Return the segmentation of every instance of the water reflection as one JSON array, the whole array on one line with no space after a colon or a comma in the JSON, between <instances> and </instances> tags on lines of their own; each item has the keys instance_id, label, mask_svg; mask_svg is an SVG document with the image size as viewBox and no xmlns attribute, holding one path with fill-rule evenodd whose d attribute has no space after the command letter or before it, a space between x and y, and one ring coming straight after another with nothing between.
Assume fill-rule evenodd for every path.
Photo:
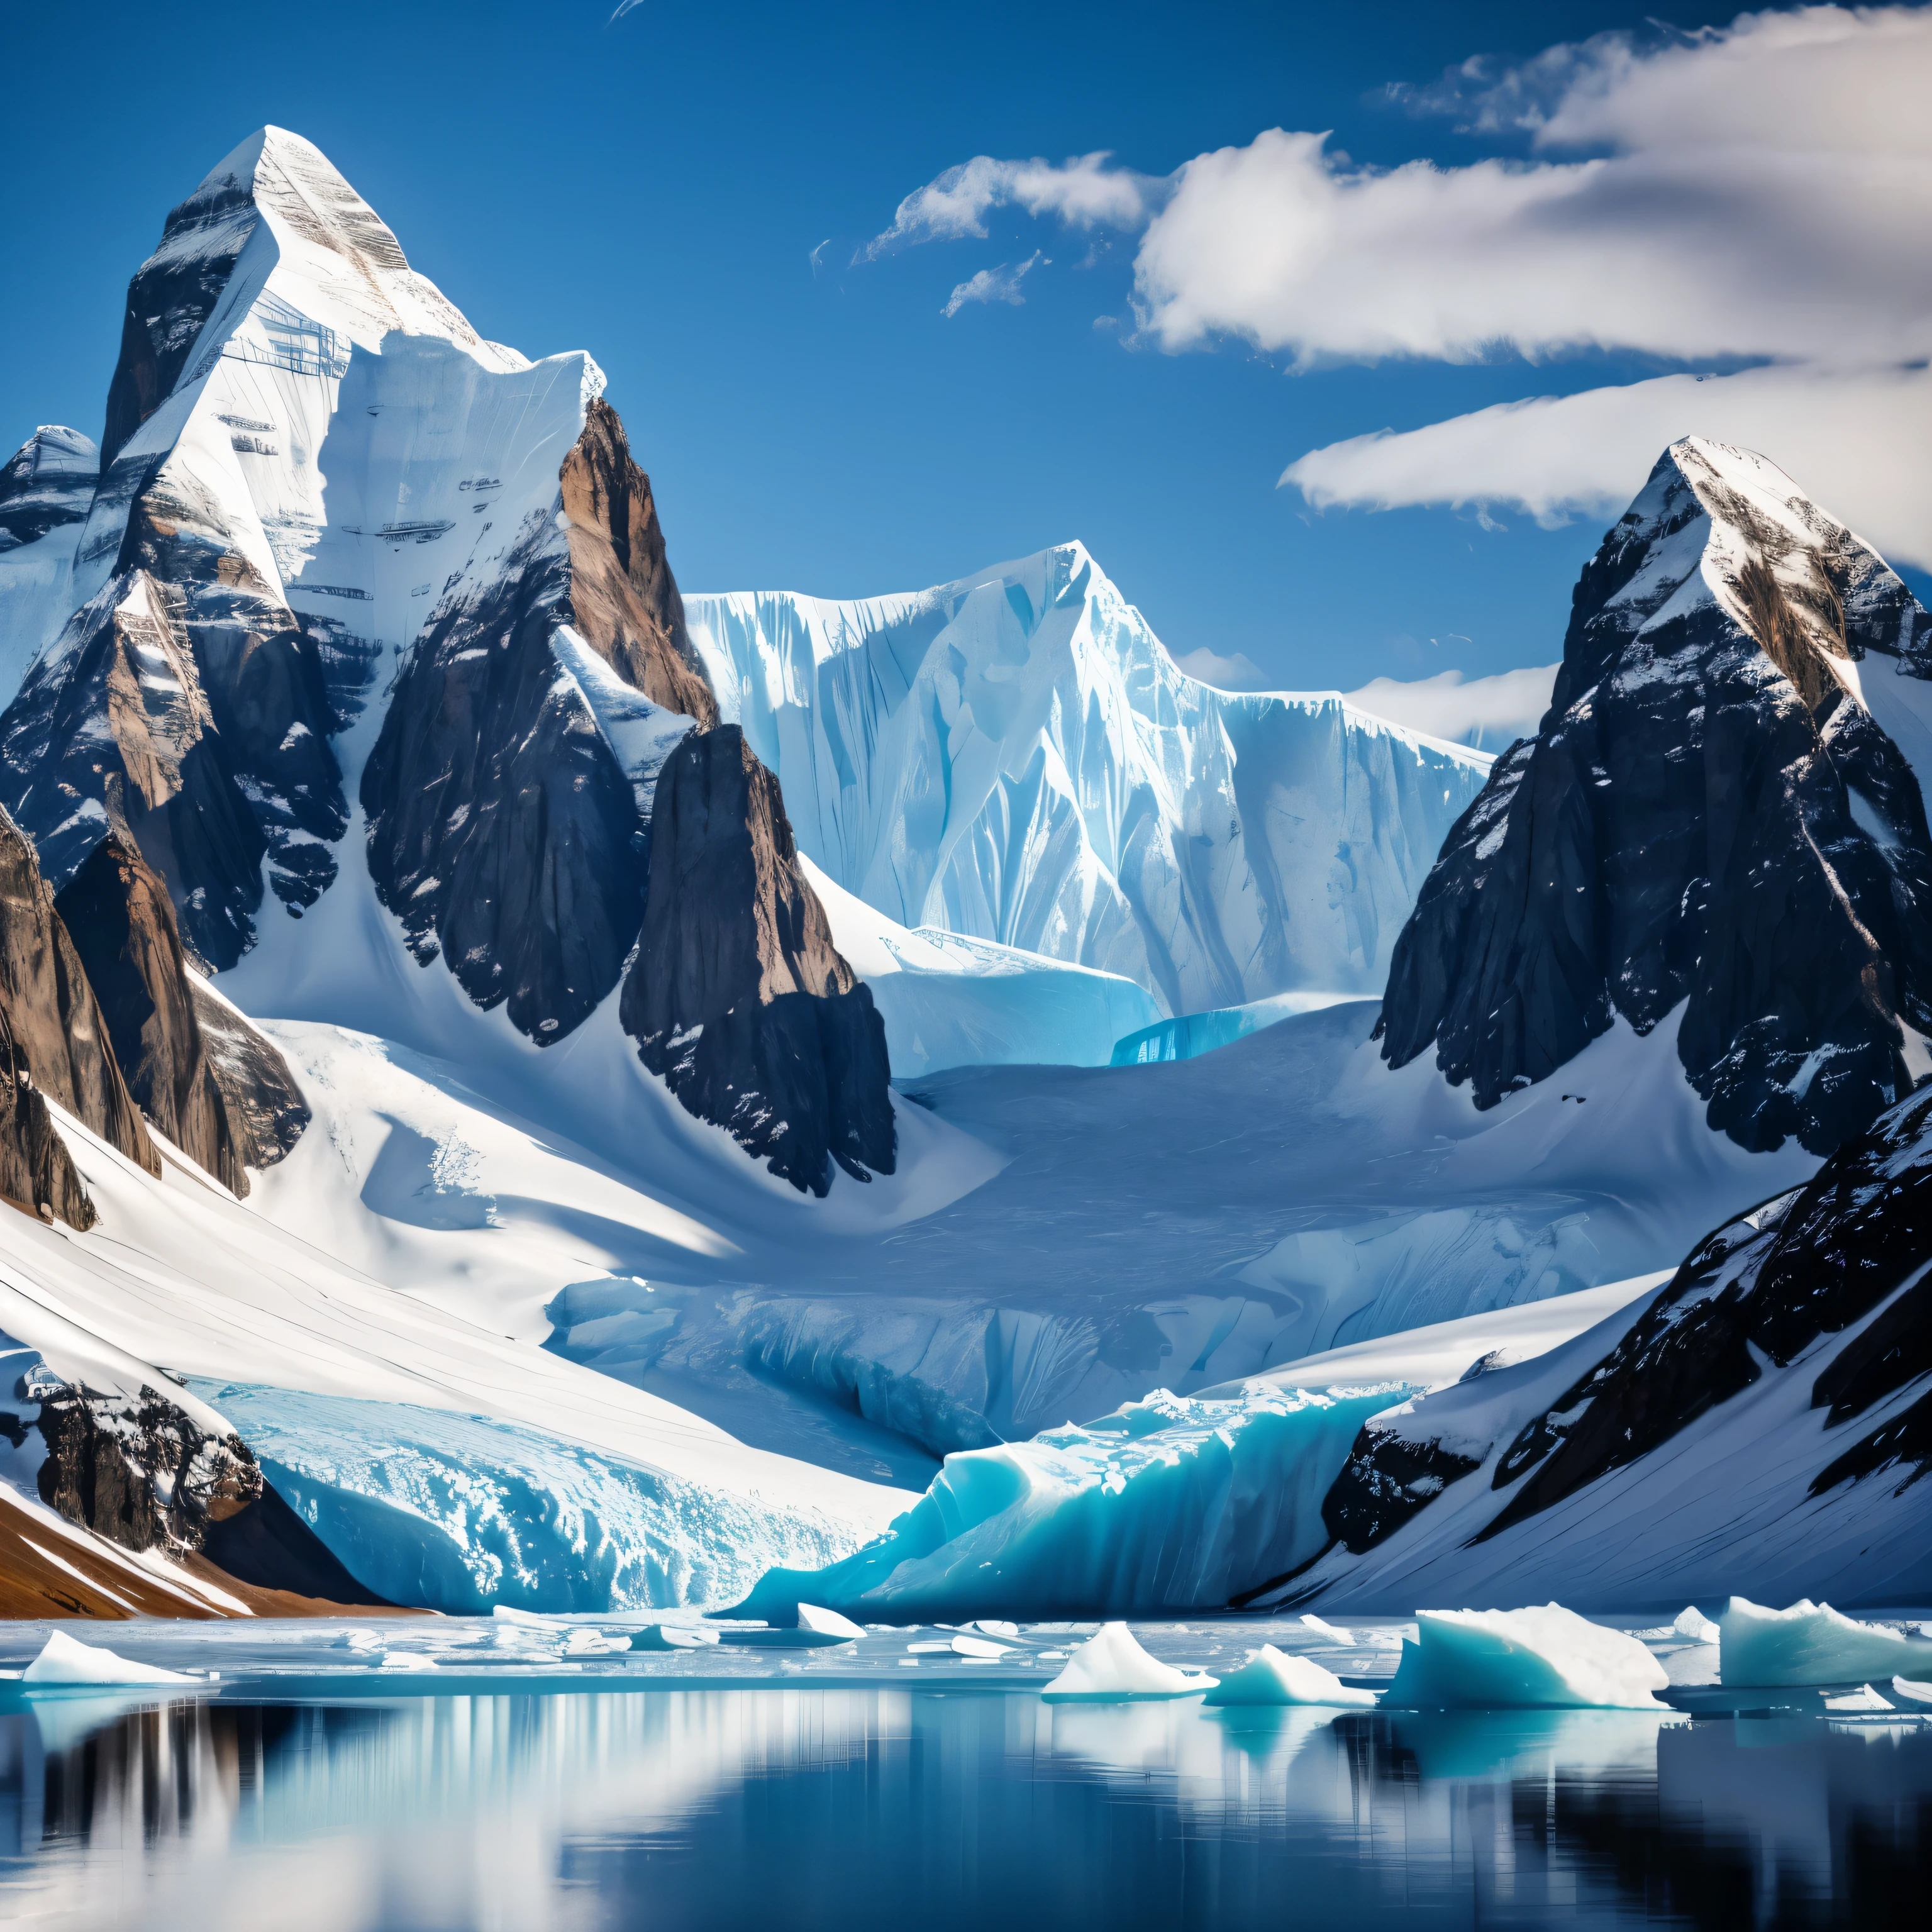
<instances>
[{"instance_id":1,"label":"water reflection","mask_svg":"<svg viewBox=\"0 0 1932 1932\"><path fill-rule=\"evenodd\" d=\"M774 1688L758 1690L438 1698L338 1706L70 1701L0 1714L0 1917L58 1927L350 1928L1092 1928L1675 1924L1712 1927L1920 1924L1932 1867L1932 1727L1752 1717L1689 1719L1620 1712L1480 1715L1202 1711L1193 1704L1049 1708L1030 1696Z\"/></svg>"}]
</instances>

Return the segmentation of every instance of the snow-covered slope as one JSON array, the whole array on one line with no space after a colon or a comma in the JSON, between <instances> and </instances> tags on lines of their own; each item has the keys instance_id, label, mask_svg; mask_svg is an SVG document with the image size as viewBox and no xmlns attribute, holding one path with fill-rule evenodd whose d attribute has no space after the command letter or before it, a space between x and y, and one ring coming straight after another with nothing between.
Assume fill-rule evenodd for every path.
<instances>
[{"instance_id":1,"label":"snow-covered slope","mask_svg":"<svg viewBox=\"0 0 1932 1932\"><path fill-rule=\"evenodd\" d=\"M1535 1600L1555 1590L1600 1605L1657 1606L1736 1593L1777 1604L1810 1594L1860 1602L1922 1603L1932 1582L1926 1535L1932 1492L1921 1480L1932 1466L1932 1287L1925 1191L1932 1183L1932 1094L1902 1101L1829 1160L1811 1181L1727 1223L1696 1246L1672 1279L1559 1347L1429 1394L1370 1421L1323 1506L1331 1546L1284 1590L1350 1608L1434 1600Z\"/></svg>"},{"instance_id":2,"label":"snow-covered slope","mask_svg":"<svg viewBox=\"0 0 1932 1932\"><path fill-rule=\"evenodd\" d=\"M1488 759L1358 712L1337 695L1229 695L1186 676L1082 544L1073 543L920 593L842 603L784 592L691 596L686 604L692 634L721 704L783 782L800 848L837 883L905 926L931 926L1112 971L1139 982L1176 1013L1232 1006L1289 989L1379 993L1395 938L1445 834L1487 776Z\"/></svg>"},{"instance_id":3,"label":"snow-covered slope","mask_svg":"<svg viewBox=\"0 0 1932 1932\"><path fill-rule=\"evenodd\" d=\"M68 1118L60 1123L100 1218L85 1234L8 1212L7 1254L0 1264L0 1330L37 1351L58 1374L108 1396L162 1389L204 1428L239 1427L276 1486L362 1583L398 1600L470 1610L496 1600L548 1610L728 1600L772 1562L824 1561L856 1547L910 1499L902 1493L748 1448L692 1414L484 1326L483 1298L472 1299L467 1317L383 1285L242 1206L169 1149L158 1180ZM400 1146L381 1178L409 1212L435 1225L434 1181L412 1196ZM356 1119L340 1109L326 1133L304 1136L297 1160L341 1164L356 1151L339 1144ZM324 1185L310 1190L317 1221L340 1202ZM578 1171L576 1194L597 1193L595 1174ZM546 1204L566 1221L576 1204L567 1196Z\"/></svg>"}]
</instances>

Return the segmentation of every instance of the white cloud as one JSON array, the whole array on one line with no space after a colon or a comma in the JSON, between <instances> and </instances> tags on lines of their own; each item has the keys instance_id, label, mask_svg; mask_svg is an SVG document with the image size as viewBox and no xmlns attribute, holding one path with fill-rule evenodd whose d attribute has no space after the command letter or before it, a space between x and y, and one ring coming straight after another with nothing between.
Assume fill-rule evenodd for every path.
<instances>
[{"instance_id":1,"label":"white cloud","mask_svg":"<svg viewBox=\"0 0 1932 1932\"><path fill-rule=\"evenodd\" d=\"M1174 659L1178 668L1189 676L1201 682L1225 691L1237 692L1264 691L1274 688L1269 678L1244 652L1222 656L1204 646Z\"/></svg>"},{"instance_id":2,"label":"white cloud","mask_svg":"<svg viewBox=\"0 0 1932 1932\"><path fill-rule=\"evenodd\" d=\"M874 239L862 253L870 260L915 243L986 236L985 216L994 207L1016 205L1033 216L1054 214L1070 226L1086 230L1100 224L1129 230L1138 229L1164 184L1156 179L1108 166L1108 155L1098 152L1055 165L1042 160L1004 160L981 155L947 170L901 202L891 226Z\"/></svg>"},{"instance_id":3,"label":"white cloud","mask_svg":"<svg viewBox=\"0 0 1932 1932\"><path fill-rule=\"evenodd\" d=\"M1406 356L1464 361L1505 347L1533 358L1582 348L1634 350L1682 358L1735 356L1874 362L1908 360L1932 350L1932 121L1922 106L1932 86L1932 15L1924 10L1821 8L1741 17L1730 28L1646 45L1610 34L1492 77L1459 70L1449 92L1479 126L1531 125L1538 158L1442 169L1421 160L1388 170L1353 167L1328 152L1324 136L1275 130L1187 162L1142 241L1136 273L1145 328L1171 350L1228 334L1307 362Z\"/></svg>"},{"instance_id":4,"label":"white cloud","mask_svg":"<svg viewBox=\"0 0 1932 1932\"><path fill-rule=\"evenodd\" d=\"M956 286L941 314L950 320L968 304L998 302L1016 306L1023 305L1025 299L1020 286L1023 278L1042 258L1039 250L1027 260L1013 266L1003 263L993 268L980 270L967 280Z\"/></svg>"},{"instance_id":5,"label":"white cloud","mask_svg":"<svg viewBox=\"0 0 1932 1932\"><path fill-rule=\"evenodd\" d=\"M1511 505L1549 523L1576 513L1612 514L1628 503L1661 451L1691 433L1760 450L1892 561L1932 569L1932 374L1927 368L1839 372L1814 368L1769 367L1703 380L1686 375L1502 405L1405 433L1378 432L1314 450L1291 464L1281 478L1318 507Z\"/></svg>"},{"instance_id":6,"label":"white cloud","mask_svg":"<svg viewBox=\"0 0 1932 1932\"><path fill-rule=\"evenodd\" d=\"M1468 680L1459 670L1448 670L1424 680L1405 681L1379 676L1346 697L1356 708L1410 729L1480 749L1498 752L1519 737L1534 735L1549 703L1558 666L1552 664Z\"/></svg>"}]
</instances>

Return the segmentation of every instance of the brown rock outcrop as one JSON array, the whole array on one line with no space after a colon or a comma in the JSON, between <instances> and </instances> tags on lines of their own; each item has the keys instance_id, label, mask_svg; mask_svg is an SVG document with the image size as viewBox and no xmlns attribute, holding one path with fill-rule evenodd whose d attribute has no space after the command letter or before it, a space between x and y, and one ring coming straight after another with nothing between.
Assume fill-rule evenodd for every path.
<instances>
[{"instance_id":1,"label":"brown rock outcrop","mask_svg":"<svg viewBox=\"0 0 1932 1932\"><path fill-rule=\"evenodd\" d=\"M682 600L668 562L649 478L635 463L616 410L600 398L589 404L584 431L561 467L560 482L562 508L569 523L570 606L574 628L626 680L656 704L691 717L707 730L718 723L717 705L688 640Z\"/></svg>"},{"instance_id":2,"label":"brown rock outcrop","mask_svg":"<svg viewBox=\"0 0 1932 1932\"><path fill-rule=\"evenodd\" d=\"M292 1103L305 1125L307 1112L278 1054L243 1020L198 988L190 974L167 891L130 839L116 832L98 846L56 901L105 1017L110 1039L131 1094L155 1126L187 1155L239 1196L248 1192L248 1166L266 1166L286 1153L295 1136L259 1132L256 1113L264 1110L278 1122ZM204 1007L215 1009L226 1022L222 1037L231 1050L217 1058L204 1025ZM255 1052L234 1052L230 1034L251 1035ZM254 1090L266 1090L257 1107L243 1104Z\"/></svg>"},{"instance_id":3,"label":"brown rock outcrop","mask_svg":"<svg viewBox=\"0 0 1932 1932\"><path fill-rule=\"evenodd\" d=\"M79 956L28 842L4 813L0 813L0 1084L7 1088L0 1114L0 1191L33 1210L44 1206L77 1227L91 1224L93 1212L43 1103L50 1100L149 1172L159 1172L159 1161L117 1064L107 1027Z\"/></svg>"}]
</instances>

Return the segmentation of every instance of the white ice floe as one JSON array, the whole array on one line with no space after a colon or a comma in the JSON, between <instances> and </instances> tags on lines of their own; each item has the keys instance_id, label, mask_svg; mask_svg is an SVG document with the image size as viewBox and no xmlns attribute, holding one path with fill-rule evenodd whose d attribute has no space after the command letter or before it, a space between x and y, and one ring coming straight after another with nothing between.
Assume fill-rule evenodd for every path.
<instances>
[{"instance_id":1,"label":"white ice floe","mask_svg":"<svg viewBox=\"0 0 1932 1932\"><path fill-rule=\"evenodd\" d=\"M1336 1644L1352 1647L1356 1644L1356 1638L1350 1631L1329 1624L1313 1613L1304 1613L1300 1620L1303 1625L1315 1634Z\"/></svg>"},{"instance_id":2,"label":"white ice floe","mask_svg":"<svg viewBox=\"0 0 1932 1932\"><path fill-rule=\"evenodd\" d=\"M1826 1710L1835 1714L1864 1713L1885 1713L1894 1711L1897 1707L1880 1694L1868 1683L1853 1691L1825 1697L1823 1702Z\"/></svg>"},{"instance_id":3,"label":"white ice floe","mask_svg":"<svg viewBox=\"0 0 1932 1932\"><path fill-rule=\"evenodd\" d=\"M1378 1700L1376 1691L1345 1685L1340 1678L1310 1658L1284 1653L1270 1644L1264 1644L1241 1666L1223 1678L1217 1687L1208 1693L1204 1702L1210 1706L1373 1706Z\"/></svg>"},{"instance_id":4,"label":"white ice floe","mask_svg":"<svg viewBox=\"0 0 1932 1932\"><path fill-rule=\"evenodd\" d=\"M1187 1672L1154 1658L1142 1647L1124 1622L1109 1622L1072 1654L1064 1668L1040 1694L1048 1701L1117 1702L1178 1697L1213 1689L1219 1680L1202 1674Z\"/></svg>"},{"instance_id":5,"label":"white ice floe","mask_svg":"<svg viewBox=\"0 0 1932 1932\"><path fill-rule=\"evenodd\" d=\"M40 1652L21 1674L23 1682L30 1686L53 1687L89 1685L204 1685L206 1680L124 1658L106 1648L80 1642L62 1630L51 1632Z\"/></svg>"},{"instance_id":6,"label":"white ice floe","mask_svg":"<svg viewBox=\"0 0 1932 1932\"><path fill-rule=\"evenodd\" d=\"M382 1658L380 1667L385 1670L411 1672L431 1670L437 1667L437 1659L425 1654L392 1650L386 1653Z\"/></svg>"},{"instance_id":7,"label":"white ice floe","mask_svg":"<svg viewBox=\"0 0 1932 1932\"><path fill-rule=\"evenodd\" d=\"M836 1611L802 1602L798 1606L798 1626L802 1629L846 1641L858 1639L864 1636L863 1628Z\"/></svg>"},{"instance_id":8,"label":"white ice floe","mask_svg":"<svg viewBox=\"0 0 1932 1932\"><path fill-rule=\"evenodd\" d=\"M1932 1683L1912 1680L1895 1676L1892 1681L1892 1687L1894 1694L1907 1704L1922 1707L1932 1707Z\"/></svg>"},{"instance_id":9,"label":"white ice floe","mask_svg":"<svg viewBox=\"0 0 1932 1932\"><path fill-rule=\"evenodd\" d=\"M1666 1709L1653 1694L1666 1685L1666 1671L1642 1642L1553 1604L1514 1610L1418 1612L1418 1640L1405 1645L1397 1672L1383 1701L1390 1706L1432 1708L1595 1708Z\"/></svg>"},{"instance_id":10,"label":"white ice floe","mask_svg":"<svg viewBox=\"0 0 1932 1932\"><path fill-rule=\"evenodd\" d=\"M1720 1681L1724 1686L1782 1687L1846 1683L1932 1666L1932 1640L1850 1618L1828 1606L1803 1600L1780 1612L1733 1596L1720 1618Z\"/></svg>"}]
</instances>

